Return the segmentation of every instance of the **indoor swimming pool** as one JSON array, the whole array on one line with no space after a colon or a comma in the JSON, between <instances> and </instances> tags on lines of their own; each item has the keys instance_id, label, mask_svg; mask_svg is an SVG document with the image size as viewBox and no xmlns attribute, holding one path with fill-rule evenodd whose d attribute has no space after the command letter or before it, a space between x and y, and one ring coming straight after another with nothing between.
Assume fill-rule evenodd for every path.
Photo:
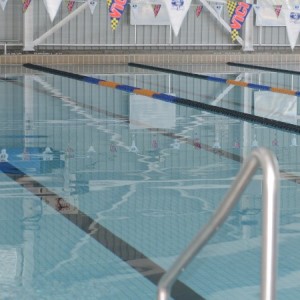
<instances>
[{"instance_id":1,"label":"indoor swimming pool","mask_svg":"<svg viewBox=\"0 0 300 300\"><path fill-rule=\"evenodd\" d=\"M1 75L0 80L0 208L0 299L60 299L155 300L159 279L208 221L221 202L245 159L253 149L261 146L270 149L278 159L281 177L280 192L277 298L281 300L298 299L300 294L300 209L298 196L300 180L299 97L255 88L261 85L296 91L300 91L300 76L224 65L199 65L163 66L171 69L239 82L254 83L252 88L229 84L220 81L195 78L129 66L59 66L51 68L88 76L111 83L103 86L21 67L0 66ZM262 220L262 176L259 170L225 223L181 275L172 289L172 299L193 300L201 299L214 300L232 299L255 300L260 298L260 277ZM168 102L116 89L112 82L134 87L206 104L247 115L257 116L257 122L213 112L191 106ZM277 68L296 70L297 65L282 65ZM264 118L275 121L267 124L260 122Z\"/></svg>"}]
</instances>

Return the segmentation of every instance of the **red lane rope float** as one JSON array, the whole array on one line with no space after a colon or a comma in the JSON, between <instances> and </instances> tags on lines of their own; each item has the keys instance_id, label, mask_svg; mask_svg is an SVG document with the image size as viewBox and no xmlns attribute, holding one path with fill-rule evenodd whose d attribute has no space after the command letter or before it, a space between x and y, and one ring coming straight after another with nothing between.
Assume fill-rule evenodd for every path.
<instances>
[{"instance_id":1,"label":"red lane rope float","mask_svg":"<svg viewBox=\"0 0 300 300\"><path fill-rule=\"evenodd\" d=\"M112 88L123 91L128 93L132 93L141 95L153 98L159 100L176 104L206 111L213 113L235 118L245 121L283 130L300 134L300 126L266 118L257 116L251 114L211 105L204 103L191 100L167 94L139 88L132 86L120 84L115 82L111 82L87 76L72 73L37 65L27 63L23 65L24 67L35 70L45 72L51 74L60 76L102 86Z\"/></svg>"}]
</instances>

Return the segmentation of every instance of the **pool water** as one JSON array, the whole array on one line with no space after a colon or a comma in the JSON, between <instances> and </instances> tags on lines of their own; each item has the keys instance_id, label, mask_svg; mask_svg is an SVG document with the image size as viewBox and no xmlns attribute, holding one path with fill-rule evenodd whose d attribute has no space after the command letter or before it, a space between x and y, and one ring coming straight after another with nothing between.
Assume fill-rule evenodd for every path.
<instances>
[{"instance_id":1,"label":"pool water","mask_svg":"<svg viewBox=\"0 0 300 300\"><path fill-rule=\"evenodd\" d=\"M263 146L274 152L278 160L281 173L279 246L277 299L298 299L300 288L300 209L298 198L299 181L299 133L264 125L163 101L36 71L28 72L21 68L15 73L6 73L0 81L1 124L0 133L0 183L1 219L0 250L0 299L155 299L159 279L207 222L221 202L240 168L243 160L257 147ZM260 294L260 274L262 199L261 171L257 171L254 178L225 223L178 279L172 291L172 299L258 299ZM84 68L55 66L55 68L101 79L147 89L291 124L298 125L298 97L285 95L124 66ZM200 66L166 66L175 69L296 90L300 90L299 78L294 75L248 70L233 67L204 65Z\"/></svg>"}]
</instances>

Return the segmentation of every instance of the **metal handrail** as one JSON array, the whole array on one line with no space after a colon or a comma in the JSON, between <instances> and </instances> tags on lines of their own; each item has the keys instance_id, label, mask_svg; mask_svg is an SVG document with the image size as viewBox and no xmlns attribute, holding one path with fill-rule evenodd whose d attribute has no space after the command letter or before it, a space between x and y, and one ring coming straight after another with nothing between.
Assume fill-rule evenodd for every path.
<instances>
[{"instance_id":1,"label":"metal handrail","mask_svg":"<svg viewBox=\"0 0 300 300\"><path fill-rule=\"evenodd\" d=\"M279 218L278 214L279 194L279 172L278 163L273 153L264 148L258 148L253 150L241 169L223 201L216 211L211 219L201 231L196 236L182 254L178 258L171 267L162 277L159 282L157 300L165 300L169 299L173 284L184 269L192 260L206 243L224 222L252 178L256 170L261 166L263 173L263 217L262 252L261 277L261 299L266 300L272 300L276 299L277 256L277 245L278 223Z\"/></svg>"}]
</instances>

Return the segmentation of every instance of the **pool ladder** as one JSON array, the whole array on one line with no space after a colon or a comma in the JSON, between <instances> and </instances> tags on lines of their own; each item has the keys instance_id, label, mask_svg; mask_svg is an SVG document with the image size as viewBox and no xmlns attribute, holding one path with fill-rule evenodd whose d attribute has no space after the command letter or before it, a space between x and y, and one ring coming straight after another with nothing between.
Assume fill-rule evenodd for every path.
<instances>
[{"instance_id":1,"label":"pool ladder","mask_svg":"<svg viewBox=\"0 0 300 300\"><path fill-rule=\"evenodd\" d=\"M276 299L277 256L277 246L278 224L279 217L278 213L279 197L279 188L280 180L278 164L276 159L272 152L264 148L257 148L249 155L224 199L210 220L203 229L196 236L185 250L177 259L168 271L162 277L159 282L158 287L157 300L168 300L170 296L172 286L183 270L192 260L218 229L223 224L241 195L254 175L257 169L261 166L263 173L263 189L262 244L261 281L261 300L272 300Z\"/></svg>"}]
</instances>

